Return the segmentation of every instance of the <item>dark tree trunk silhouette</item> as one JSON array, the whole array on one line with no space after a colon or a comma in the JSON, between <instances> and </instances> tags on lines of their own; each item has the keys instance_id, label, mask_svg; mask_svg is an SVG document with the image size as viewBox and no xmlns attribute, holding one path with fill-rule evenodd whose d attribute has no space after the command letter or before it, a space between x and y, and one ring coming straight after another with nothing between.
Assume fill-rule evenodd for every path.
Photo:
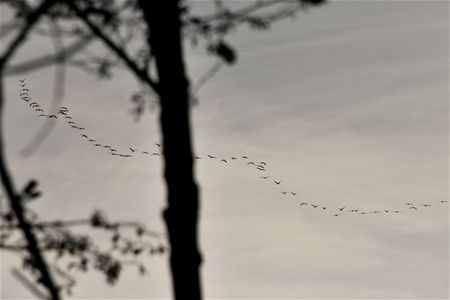
<instances>
[{"instance_id":1,"label":"dark tree trunk silhouette","mask_svg":"<svg viewBox=\"0 0 450 300\"><path fill-rule=\"evenodd\" d=\"M171 248L170 260L172 275L174 295L176 299L188 299L192 300L201 299L200 272L201 257L197 243L197 229L199 202L198 191L193 172L193 161L189 112L189 101L188 82L185 71L181 41L181 27L179 3L175 0L163 1L149 1L141 0L140 4L149 30L149 41L155 59L159 81L158 86L161 110L160 120L163 139L163 148L165 167L164 171L168 195L168 205L164 212L164 218L167 226Z\"/></svg>"}]
</instances>

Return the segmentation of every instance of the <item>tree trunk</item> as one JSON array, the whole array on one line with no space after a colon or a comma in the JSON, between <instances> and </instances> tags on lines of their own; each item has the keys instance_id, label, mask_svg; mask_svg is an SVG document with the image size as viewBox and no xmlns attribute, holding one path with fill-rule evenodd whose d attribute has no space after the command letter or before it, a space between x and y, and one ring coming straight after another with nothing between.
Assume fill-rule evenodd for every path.
<instances>
[{"instance_id":1,"label":"tree trunk","mask_svg":"<svg viewBox=\"0 0 450 300\"><path fill-rule=\"evenodd\" d=\"M190 129L188 81L185 72L180 32L181 28L179 4L177 0L150 1L140 0L140 5L143 11L145 20L149 29L149 41L156 64L159 81L158 88L160 99L161 111L160 120L163 139L162 143L165 166L164 171L168 195L168 205L164 212L164 217L168 231L171 250L170 261L175 299L187 299L192 300L201 299L200 274L201 255L197 243L197 226L199 203L198 191L193 172L193 160Z\"/></svg>"}]
</instances>

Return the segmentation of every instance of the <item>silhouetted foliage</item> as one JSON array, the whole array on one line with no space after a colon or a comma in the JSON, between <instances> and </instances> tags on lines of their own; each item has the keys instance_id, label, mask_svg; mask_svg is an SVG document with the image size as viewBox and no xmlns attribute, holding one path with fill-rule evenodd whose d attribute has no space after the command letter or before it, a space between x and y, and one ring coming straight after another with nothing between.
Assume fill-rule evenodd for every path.
<instances>
[{"instance_id":1,"label":"silhouetted foliage","mask_svg":"<svg viewBox=\"0 0 450 300\"><path fill-rule=\"evenodd\" d=\"M68 1L44 0L38 3L19 0L1 1L11 12L12 18L3 22L0 32L0 38L10 39L0 59L0 108L3 108L3 76L30 72L56 63L59 71L55 77L55 96L53 112L63 99L64 81L64 67L69 66L79 68L102 79L113 77L115 68L124 68L130 71L141 85L141 89L132 94L133 114L138 118L145 110L149 101L151 108L157 102L161 108L161 127L163 138L162 146L165 164L165 177L168 188L168 206L164 213L169 234L172 274L176 298L201 299L199 268L201 260L200 252L197 246L197 230L199 199L193 171L189 106L196 101L194 92L219 70L220 64L216 64L191 89L184 68L182 39L190 40L194 46L203 46L210 55L230 66L237 62L238 52L225 40L225 36L243 24L255 30L266 30L277 20L294 16L296 12L326 2L318 0L268 0L251 2L240 8L228 7L224 1L214 0L215 11L207 15L199 15L193 12L188 1L155 1L133 0L114 1L102 0L78 0ZM23 253L24 268L34 274L36 281L46 288L51 299L60 299L60 286L69 293L75 282L67 273L57 266L48 267L42 252L46 252L68 260L70 270L75 269L85 272L92 268L105 274L108 283L114 284L119 277L123 263L115 254L137 257L146 252L152 254L165 253L165 246L153 246L139 241L148 231L132 222L126 224L135 229L138 240L130 240L121 233L122 223L109 221L105 215L98 211L81 223L110 234L111 250L101 251L88 235L78 234L67 228L81 221L39 221L37 215L28 206L29 201L41 196L36 180L29 181L20 193L16 191L8 170L1 142L0 147L0 169L3 183L10 206L10 210L2 214L1 248ZM10 61L18 48L24 44L31 32L52 40L55 47L55 54L47 55L16 65L10 65ZM44 139L52 127L45 125L27 149L35 149ZM103 53L94 53L86 50L92 40L100 41L107 50ZM16 231L21 231L25 237L20 244L7 244L9 239ZM66 284L57 284L53 279L52 274L66 279ZM50 29L38 25L41 18L51 23ZM30 95L21 95L24 101L31 101ZM139 264L139 273L146 273L145 267ZM64 47L63 41L71 40L69 47ZM47 118L58 118L53 114L49 114ZM0 129L0 143L3 137ZM0 119L4 110L0 109ZM156 70L157 76L150 71Z\"/></svg>"}]
</instances>

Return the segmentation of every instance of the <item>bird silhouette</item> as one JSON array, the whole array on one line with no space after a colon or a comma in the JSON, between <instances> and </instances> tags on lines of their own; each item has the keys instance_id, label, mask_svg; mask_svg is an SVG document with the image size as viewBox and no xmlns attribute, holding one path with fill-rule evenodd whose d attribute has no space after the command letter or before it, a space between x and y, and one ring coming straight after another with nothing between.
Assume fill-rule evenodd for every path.
<instances>
[{"instance_id":1,"label":"bird silhouette","mask_svg":"<svg viewBox=\"0 0 450 300\"><path fill-rule=\"evenodd\" d=\"M88 141L91 142L95 142L97 140L93 139L89 139Z\"/></svg>"},{"instance_id":2,"label":"bird silhouette","mask_svg":"<svg viewBox=\"0 0 450 300\"><path fill-rule=\"evenodd\" d=\"M37 108L39 109L35 109L36 112L43 112L43 109Z\"/></svg>"},{"instance_id":3,"label":"bird silhouette","mask_svg":"<svg viewBox=\"0 0 450 300\"><path fill-rule=\"evenodd\" d=\"M431 207L431 205L429 204L423 204L424 207Z\"/></svg>"},{"instance_id":4,"label":"bird silhouette","mask_svg":"<svg viewBox=\"0 0 450 300\"><path fill-rule=\"evenodd\" d=\"M266 165L266 162L262 161L259 163L262 165Z\"/></svg>"},{"instance_id":5,"label":"bird silhouette","mask_svg":"<svg viewBox=\"0 0 450 300\"><path fill-rule=\"evenodd\" d=\"M96 146L98 147L103 145L98 143L93 145Z\"/></svg>"},{"instance_id":6,"label":"bird silhouette","mask_svg":"<svg viewBox=\"0 0 450 300\"><path fill-rule=\"evenodd\" d=\"M143 154L148 154L146 155L150 154L146 151L142 151Z\"/></svg>"},{"instance_id":7,"label":"bird silhouette","mask_svg":"<svg viewBox=\"0 0 450 300\"><path fill-rule=\"evenodd\" d=\"M154 152L150 154L153 156L159 156L159 153Z\"/></svg>"},{"instance_id":8,"label":"bird silhouette","mask_svg":"<svg viewBox=\"0 0 450 300\"><path fill-rule=\"evenodd\" d=\"M395 209L394 213L400 213L402 211L396 210Z\"/></svg>"},{"instance_id":9,"label":"bird silhouette","mask_svg":"<svg viewBox=\"0 0 450 300\"><path fill-rule=\"evenodd\" d=\"M211 159L213 158L217 158L216 157L208 154L207 156Z\"/></svg>"},{"instance_id":10,"label":"bird silhouette","mask_svg":"<svg viewBox=\"0 0 450 300\"><path fill-rule=\"evenodd\" d=\"M19 96L24 96L22 95L29 96L29 94L25 92L21 93L20 92Z\"/></svg>"},{"instance_id":11,"label":"bird silhouette","mask_svg":"<svg viewBox=\"0 0 450 300\"><path fill-rule=\"evenodd\" d=\"M75 122L71 121L66 122L69 124L75 124Z\"/></svg>"},{"instance_id":12,"label":"bird silhouette","mask_svg":"<svg viewBox=\"0 0 450 300\"><path fill-rule=\"evenodd\" d=\"M411 206L410 205L409 209L413 209L418 210L417 207Z\"/></svg>"},{"instance_id":13,"label":"bird silhouette","mask_svg":"<svg viewBox=\"0 0 450 300\"><path fill-rule=\"evenodd\" d=\"M323 210L326 210L328 208L326 207L322 207Z\"/></svg>"},{"instance_id":14,"label":"bird silhouette","mask_svg":"<svg viewBox=\"0 0 450 300\"><path fill-rule=\"evenodd\" d=\"M438 202L442 203L447 203L449 201L444 200L442 200Z\"/></svg>"},{"instance_id":15,"label":"bird silhouette","mask_svg":"<svg viewBox=\"0 0 450 300\"><path fill-rule=\"evenodd\" d=\"M81 134L82 137L87 138L88 138L88 136L84 134Z\"/></svg>"},{"instance_id":16,"label":"bird silhouette","mask_svg":"<svg viewBox=\"0 0 450 300\"><path fill-rule=\"evenodd\" d=\"M246 156L240 156L244 159L248 159L248 157Z\"/></svg>"},{"instance_id":17,"label":"bird silhouette","mask_svg":"<svg viewBox=\"0 0 450 300\"><path fill-rule=\"evenodd\" d=\"M104 148L111 148L111 146L109 145L103 145Z\"/></svg>"},{"instance_id":18,"label":"bird silhouette","mask_svg":"<svg viewBox=\"0 0 450 300\"><path fill-rule=\"evenodd\" d=\"M137 151L137 149L134 149L130 147L129 148L132 152L133 153Z\"/></svg>"},{"instance_id":19,"label":"bird silhouette","mask_svg":"<svg viewBox=\"0 0 450 300\"><path fill-rule=\"evenodd\" d=\"M301 205L299 206L308 205L308 203L304 202L303 202L299 204Z\"/></svg>"},{"instance_id":20,"label":"bird silhouette","mask_svg":"<svg viewBox=\"0 0 450 300\"><path fill-rule=\"evenodd\" d=\"M26 79L24 78L25 79L20 79L18 80L22 83L24 83Z\"/></svg>"},{"instance_id":21,"label":"bird silhouette","mask_svg":"<svg viewBox=\"0 0 450 300\"><path fill-rule=\"evenodd\" d=\"M113 148L109 149L109 151L114 152L118 151L115 149L111 149Z\"/></svg>"},{"instance_id":22,"label":"bird silhouette","mask_svg":"<svg viewBox=\"0 0 450 300\"><path fill-rule=\"evenodd\" d=\"M73 118L69 116L65 116L66 119L71 119Z\"/></svg>"},{"instance_id":23,"label":"bird silhouette","mask_svg":"<svg viewBox=\"0 0 450 300\"><path fill-rule=\"evenodd\" d=\"M287 192L283 191L280 192L283 194L287 194Z\"/></svg>"},{"instance_id":24,"label":"bird silhouette","mask_svg":"<svg viewBox=\"0 0 450 300\"><path fill-rule=\"evenodd\" d=\"M338 214L334 214L331 216L335 216L336 217L340 215Z\"/></svg>"},{"instance_id":25,"label":"bird silhouette","mask_svg":"<svg viewBox=\"0 0 450 300\"><path fill-rule=\"evenodd\" d=\"M361 212L360 214L362 215L363 214L368 214L365 212Z\"/></svg>"},{"instance_id":26,"label":"bird silhouette","mask_svg":"<svg viewBox=\"0 0 450 300\"><path fill-rule=\"evenodd\" d=\"M346 208L344 207L338 208L340 211L342 211Z\"/></svg>"},{"instance_id":27,"label":"bird silhouette","mask_svg":"<svg viewBox=\"0 0 450 300\"><path fill-rule=\"evenodd\" d=\"M247 163L247 165L255 165L255 163L254 162L251 162Z\"/></svg>"},{"instance_id":28,"label":"bird silhouette","mask_svg":"<svg viewBox=\"0 0 450 300\"><path fill-rule=\"evenodd\" d=\"M57 116L55 115L49 115L48 118L55 118L56 120Z\"/></svg>"},{"instance_id":29,"label":"bird silhouette","mask_svg":"<svg viewBox=\"0 0 450 300\"><path fill-rule=\"evenodd\" d=\"M260 178L264 179L268 179L270 177L268 176L261 176Z\"/></svg>"},{"instance_id":30,"label":"bird silhouette","mask_svg":"<svg viewBox=\"0 0 450 300\"><path fill-rule=\"evenodd\" d=\"M413 205L413 203L408 203L410 202L406 203L406 205Z\"/></svg>"},{"instance_id":31,"label":"bird silhouette","mask_svg":"<svg viewBox=\"0 0 450 300\"><path fill-rule=\"evenodd\" d=\"M281 182L282 181L274 181L275 184L279 185Z\"/></svg>"},{"instance_id":32,"label":"bird silhouette","mask_svg":"<svg viewBox=\"0 0 450 300\"><path fill-rule=\"evenodd\" d=\"M235 157L231 157L232 160L237 160L237 158Z\"/></svg>"},{"instance_id":33,"label":"bird silhouette","mask_svg":"<svg viewBox=\"0 0 450 300\"><path fill-rule=\"evenodd\" d=\"M220 162L224 162L227 163L227 160L226 159L222 159L221 161L220 159Z\"/></svg>"},{"instance_id":34,"label":"bird silhouette","mask_svg":"<svg viewBox=\"0 0 450 300\"><path fill-rule=\"evenodd\" d=\"M199 156L195 156L195 160L196 158L197 160L202 158Z\"/></svg>"},{"instance_id":35,"label":"bird silhouette","mask_svg":"<svg viewBox=\"0 0 450 300\"><path fill-rule=\"evenodd\" d=\"M297 193L291 192L290 193L295 196L296 194L297 196Z\"/></svg>"},{"instance_id":36,"label":"bird silhouette","mask_svg":"<svg viewBox=\"0 0 450 300\"><path fill-rule=\"evenodd\" d=\"M317 205L311 204L312 207L316 208L320 205Z\"/></svg>"},{"instance_id":37,"label":"bird silhouette","mask_svg":"<svg viewBox=\"0 0 450 300\"><path fill-rule=\"evenodd\" d=\"M161 147L161 144L157 143L154 144L158 147Z\"/></svg>"}]
</instances>

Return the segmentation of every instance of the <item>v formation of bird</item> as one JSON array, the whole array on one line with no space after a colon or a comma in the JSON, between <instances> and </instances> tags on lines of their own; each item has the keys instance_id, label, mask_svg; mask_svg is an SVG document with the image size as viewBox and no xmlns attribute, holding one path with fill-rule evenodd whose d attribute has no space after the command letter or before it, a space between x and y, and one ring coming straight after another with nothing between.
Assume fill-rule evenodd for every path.
<instances>
[{"instance_id":1,"label":"v formation of bird","mask_svg":"<svg viewBox=\"0 0 450 300\"><path fill-rule=\"evenodd\" d=\"M97 139L92 137L86 133L86 129L75 122L69 113L69 109L62 105L55 114L45 114L43 108L35 101L31 101L30 91L26 86L26 82L24 78L19 84L19 96L23 102L27 103L29 107L33 109L38 113L38 117L50 119L63 119L72 129L80 131L80 137L93 146L103 149L112 157L125 158L130 158L140 156L146 156L159 157L164 154L158 151L161 147L161 143L155 143L157 151L140 150L129 146L127 152L120 151L115 147L98 142ZM323 212L331 211L331 216L337 217L346 214L362 215L377 214L381 215L390 214L399 214L405 212L413 212L425 208L429 208L434 205L447 204L448 200L437 200L434 204L426 203L418 203L406 202L403 209L390 209L368 210L357 208L338 207L333 208L316 203L303 201L301 196L297 192L282 190L280 192L283 196L296 197L300 199L299 207L303 209L308 208L315 210L319 210ZM206 155L207 160L215 160L223 165L227 165L233 161L243 161L248 167L252 167L258 172L266 172L268 163L264 161L251 161L247 155L235 156L225 158L221 158L211 154ZM270 175L259 176L263 179L277 187L281 185L282 180L276 179L271 179ZM203 156L194 156L194 160L201 160Z\"/></svg>"}]
</instances>

